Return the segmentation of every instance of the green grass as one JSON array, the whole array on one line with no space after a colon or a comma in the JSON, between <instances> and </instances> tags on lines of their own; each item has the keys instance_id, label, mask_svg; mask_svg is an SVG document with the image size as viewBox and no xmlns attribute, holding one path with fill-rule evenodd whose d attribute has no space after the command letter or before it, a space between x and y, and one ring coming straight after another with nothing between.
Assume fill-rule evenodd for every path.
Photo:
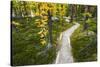
<instances>
[{"instance_id":1,"label":"green grass","mask_svg":"<svg viewBox=\"0 0 100 67\"><path fill-rule=\"evenodd\" d=\"M77 62L81 62L92 61L96 61L97 59L97 41L96 34L92 35L88 35L87 36L86 31L83 31L83 27L81 24L80 27L75 31L71 37L71 38L72 52L74 57L74 61Z\"/></svg>"}]
</instances>

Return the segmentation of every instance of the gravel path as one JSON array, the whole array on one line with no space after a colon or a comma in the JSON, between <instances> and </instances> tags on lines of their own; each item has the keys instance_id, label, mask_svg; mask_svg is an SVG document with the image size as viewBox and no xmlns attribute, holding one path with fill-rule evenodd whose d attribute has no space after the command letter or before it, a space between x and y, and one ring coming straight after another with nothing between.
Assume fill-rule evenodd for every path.
<instances>
[{"instance_id":1,"label":"gravel path","mask_svg":"<svg viewBox=\"0 0 100 67\"><path fill-rule=\"evenodd\" d=\"M79 24L77 23L74 25L73 26L62 33L62 44L61 48L58 52L55 64L59 64L68 63L72 63L73 61L73 57L71 51L70 38L70 37L75 30L79 27Z\"/></svg>"}]
</instances>

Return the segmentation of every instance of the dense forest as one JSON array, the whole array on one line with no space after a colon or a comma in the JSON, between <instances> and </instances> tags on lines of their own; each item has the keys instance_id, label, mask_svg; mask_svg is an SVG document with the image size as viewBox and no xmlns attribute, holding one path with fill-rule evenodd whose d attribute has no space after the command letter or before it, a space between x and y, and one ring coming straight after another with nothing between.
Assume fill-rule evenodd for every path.
<instances>
[{"instance_id":1,"label":"dense forest","mask_svg":"<svg viewBox=\"0 0 100 67\"><path fill-rule=\"evenodd\" d=\"M11 18L12 42L12 64L10 64L15 66L24 65L31 65L50 64L54 64L57 54L58 51L60 50L62 37L61 33L71 27L76 23L80 24L80 25L71 36L70 38L72 49L72 53L74 60L74 62L81 62L92 61L96 61L97 59L97 6L93 5L85 5L69 4L51 3L42 2L24 1L18 1L15 0L11 1Z\"/></svg>"}]
</instances>

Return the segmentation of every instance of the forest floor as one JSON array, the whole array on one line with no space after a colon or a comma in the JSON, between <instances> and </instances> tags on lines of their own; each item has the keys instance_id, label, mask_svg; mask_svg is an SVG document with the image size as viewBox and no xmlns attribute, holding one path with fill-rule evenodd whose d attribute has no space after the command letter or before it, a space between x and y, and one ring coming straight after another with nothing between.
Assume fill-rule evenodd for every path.
<instances>
[{"instance_id":1,"label":"forest floor","mask_svg":"<svg viewBox=\"0 0 100 67\"><path fill-rule=\"evenodd\" d=\"M70 37L75 30L81 25L77 23L74 24L76 25L74 25L70 28L64 31L62 34L61 47L59 51L58 52L55 63L56 64L68 63L72 63L74 61L73 58L72 53L72 49L71 51L72 47L71 49Z\"/></svg>"}]
</instances>

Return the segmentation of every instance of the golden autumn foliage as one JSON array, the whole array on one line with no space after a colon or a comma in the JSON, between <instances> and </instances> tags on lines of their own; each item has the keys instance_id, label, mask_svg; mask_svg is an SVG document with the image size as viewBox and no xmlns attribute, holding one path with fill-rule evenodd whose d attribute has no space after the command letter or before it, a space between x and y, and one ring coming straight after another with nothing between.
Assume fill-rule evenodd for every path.
<instances>
[{"instance_id":1,"label":"golden autumn foliage","mask_svg":"<svg viewBox=\"0 0 100 67\"><path fill-rule=\"evenodd\" d=\"M49 10L51 15L52 13L52 16L56 16L58 11L59 13L59 14L61 17L65 15L66 9L65 10L65 5L59 4L59 5L52 3L47 4L49 3L39 3L41 4L37 3L36 4L36 8L37 6L36 13L35 12L36 16L40 16L41 18L40 19L36 19L35 24L36 24L39 29L40 27L40 31L37 33L40 37L40 42L43 46L44 45L46 44L46 40L45 37L47 36L48 32L48 27L47 29L48 25L47 27L48 23L48 18L49 20L48 16L48 12ZM44 39L43 40L43 38L44 38ZM42 39L42 40L41 41L41 39Z\"/></svg>"},{"instance_id":2,"label":"golden autumn foliage","mask_svg":"<svg viewBox=\"0 0 100 67\"><path fill-rule=\"evenodd\" d=\"M43 3L41 3L39 8L40 10L41 11L37 10L36 13L36 15L42 17L39 19L35 21L37 22L34 22L38 25L36 26L39 27L41 29L38 33L38 34L40 37L40 42L43 46L44 45L46 44L46 40L42 38L46 37L48 30L47 32L46 26L48 22L47 23L48 19L48 13L47 13L49 6L48 8L47 4ZM37 6L38 6L38 5L37 4Z\"/></svg>"},{"instance_id":3,"label":"golden autumn foliage","mask_svg":"<svg viewBox=\"0 0 100 67\"><path fill-rule=\"evenodd\" d=\"M12 20L12 24L16 25L17 26L22 25L20 23L13 21Z\"/></svg>"}]
</instances>

